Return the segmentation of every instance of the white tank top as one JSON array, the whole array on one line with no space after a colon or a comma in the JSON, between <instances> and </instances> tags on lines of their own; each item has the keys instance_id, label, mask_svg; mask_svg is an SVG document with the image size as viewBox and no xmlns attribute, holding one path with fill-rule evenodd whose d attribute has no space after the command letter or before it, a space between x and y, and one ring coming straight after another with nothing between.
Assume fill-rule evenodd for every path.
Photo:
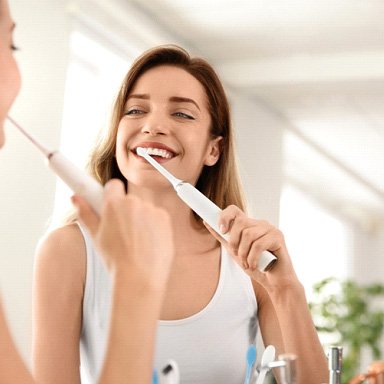
<instances>
[{"instance_id":1,"label":"white tank top","mask_svg":"<svg viewBox=\"0 0 384 384\"><path fill-rule=\"evenodd\" d=\"M168 321L160 320L158 326L155 359L155 368L160 372L171 358L179 367L182 384L243 384L246 370L246 354L249 344L256 344L257 320L257 305L251 280L233 260L222 246L219 282L213 297L206 307L199 312L185 319ZM84 229L80 227L85 241L87 258L86 279L83 303L83 320L80 349L81 355L81 372L82 384L95 384L101 369L106 346L111 299L111 280L101 258L97 254L90 238Z\"/></svg>"}]
</instances>

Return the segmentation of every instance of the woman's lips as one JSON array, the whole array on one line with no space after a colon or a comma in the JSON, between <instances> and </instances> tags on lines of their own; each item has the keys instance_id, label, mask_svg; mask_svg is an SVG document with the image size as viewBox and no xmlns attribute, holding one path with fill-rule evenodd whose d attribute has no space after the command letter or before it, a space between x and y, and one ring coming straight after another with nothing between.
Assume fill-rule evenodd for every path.
<instances>
[{"instance_id":1,"label":"woman's lips","mask_svg":"<svg viewBox=\"0 0 384 384\"><path fill-rule=\"evenodd\" d=\"M172 150L172 149L164 144L160 143L152 143L146 142L148 143L142 143L139 145L133 148L131 151L135 156L140 158L145 161L146 161L144 158L137 154L137 149L140 148L144 149L147 153L149 155L157 161L160 162L164 162L169 160L173 158L178 155Z\"/></svg>"},{"instance_id":2,"label":"woman's lips","mask_svg":"<svg viewBox=\"0 0 384 384\"><path fill-rule=\"evenodd\" d=\"M148 153L153 159L160 163L166 162L170 160L176 156L172 154L170 154L170 152L165 152L171 156L168 156L164 157L159 154L155 154L150 152L151 153ZM137 154L136 149L132 150L131 151L135 157L139 160L144 161L142 162L148 163L146 159L143 157Z\"/></svg>"},{"instance_id":3,"label":"woman's lips","mask_svg":"<svg viewBox=\"0 0 384 384\"><path fill-rule=\"evenodd\" d=\"M138 153L138 149L141 149L145 151L148 155L152 156L156 156L161 157L166 159L170 159L174 157L174 153L165 149L156 148L152 147L145 147L147 148L141 147L137 147L136 149L136 153Z\"/></svg>"}]
</instances>

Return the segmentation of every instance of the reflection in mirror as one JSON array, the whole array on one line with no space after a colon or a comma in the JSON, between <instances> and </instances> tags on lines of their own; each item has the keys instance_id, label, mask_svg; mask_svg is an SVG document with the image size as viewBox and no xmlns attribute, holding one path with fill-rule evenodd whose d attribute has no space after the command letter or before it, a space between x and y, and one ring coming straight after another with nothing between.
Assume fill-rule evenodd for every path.
<instances>
[{"instance_id":1,"label":"reflection in mirror","mask_svg":"<svg viewBox=\"0 0 384 384\"><path fill-rule=\"evenodd\" d=\"M218 69L230 93L240 155L240 165L252 213L283 227L299 275L309 293L311 284L326 275L348 276L362 283L382 280L384 240L384 179L382 170L384 139L382 106L384 102L382 36L384 32L381 18L383 5L378 2L356 2L308 1L306 6L297 2L240 2L234 10L232 2L170 1L136 2L79 0L70 2L54 1L33 4L13 2L11 7L18 26L15 38L22 51L17 55L24 75L24 89L13 111L18 120L51 147L59 147L77 164L84 164L87 149L106 122L116 88L133 57L148 47L167 42L179 43L209 59ZM52 212L56 223L68 206L67 192L44 167L38 154L9 128L9 143L1 155L0 172L7 183L2 194L0 229L2 254L13 256L1 258L0 277L5 303L15 336L27 361L30 349L30 291L32 283L33 249L50 221Z\"/></svg>"}]
</instances>

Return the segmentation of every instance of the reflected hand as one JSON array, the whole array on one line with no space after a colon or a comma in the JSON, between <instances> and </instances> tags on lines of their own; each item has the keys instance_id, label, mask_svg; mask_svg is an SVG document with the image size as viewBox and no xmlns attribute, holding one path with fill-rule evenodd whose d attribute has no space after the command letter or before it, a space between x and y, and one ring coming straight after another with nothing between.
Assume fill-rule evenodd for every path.
<instances>
[{"instance_id":1,"label":"reflected hand","mask_svg":"<svg viewBox=\"0 0 384 384\"><path fill-rule=\"evenodd\" d=\"M105 187L103 205L100 218L97 214L85 200L78 196L74 196L72 200L78 211L80 220L87 228L96 246L100 252L109 270L114 274L122 270L128 270L140 275L144 280L156 285L156 287L163 289L167 281L174 253L173 235L169 216L166 211L151 204L145 202L138 198L126 194L123 183L119 180L110 180Z\"/></svg>"}]
</instances>

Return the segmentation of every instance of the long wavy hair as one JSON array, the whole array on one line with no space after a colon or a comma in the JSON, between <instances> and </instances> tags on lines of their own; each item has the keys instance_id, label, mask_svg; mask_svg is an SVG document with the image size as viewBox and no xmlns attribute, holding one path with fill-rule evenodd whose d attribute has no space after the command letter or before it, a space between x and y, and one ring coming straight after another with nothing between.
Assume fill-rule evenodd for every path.
<instances>
[{"instance_id":1,"label":"long wavy hair","mask_svg":"<svg viewBox=\"0 0 384 384\"><path fill-rule=\"evenodd\" d=\"M154 67L166 65L175 66L184 70L197 79L204 87L208 100L208 107L211 119L210 133L212 138L222 136L220 143L220 157L214 166L204 166L196 184L197 188L217 205L222 208L234 204L244 211L245 202L235 160L234 141L231 122L229 104L224 89L218 76L210 64L204 59L197 57L191 57L188 52L179 46L167 45L153 48L145 52L136 59L123 81L115 101L112 113L110 126L106 135L99 141L91 152L89 162L87 167L89 172L103 185L112 178L119 178L125 183L128 182L119 170L115 156L117 132L120 121L123 116L127 99L137 81L145 72Z\"/></svg>"}]
</instances>

